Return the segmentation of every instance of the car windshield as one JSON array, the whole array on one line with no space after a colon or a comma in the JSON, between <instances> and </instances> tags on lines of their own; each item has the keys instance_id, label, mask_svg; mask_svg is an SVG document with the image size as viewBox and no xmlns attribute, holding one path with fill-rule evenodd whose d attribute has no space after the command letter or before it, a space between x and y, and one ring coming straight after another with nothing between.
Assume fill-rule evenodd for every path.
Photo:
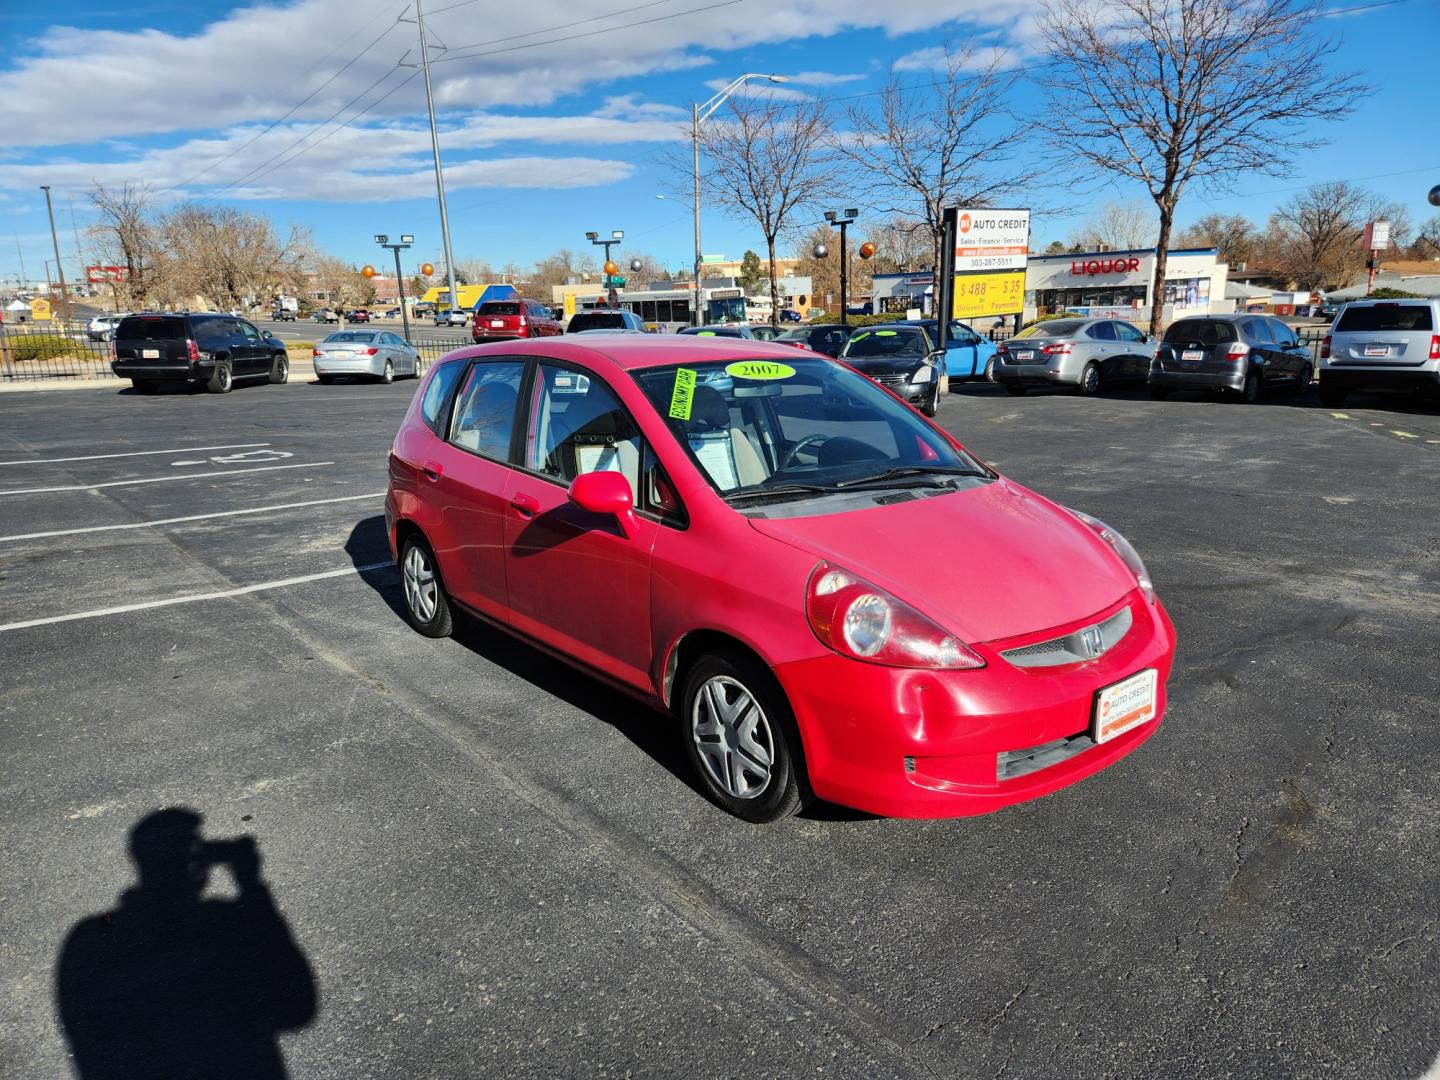
<instances>
[{"instance_id":1,"label":"car windshield","mask_svg":"<svg viewBox=\"0 0 1440 1080\"><path fill-rule=\"evenodd\" d=\"M375 339L376 335L372 333L345 331L329 334L323 339L322 344L329 343L358 343L371 344Z\"/></svg>"},{"instance_id":2,"label":"car windshield","mask_svg":"<svg viewBox=\"0 0 1440 1080\"><path fill-rule=\"evenodd\" d=\"M577 332L589 329L610 329L625 328L627 325L623 315L618 312L612 313L584 313L578 314L572 318L569 328L570 332Z\"/></svg>"},{"instance_id":3,"label":"car windshield","mask_svg":"<svg viewBox=\"0 0 1440 1080\"><path fill-rule=\"evenodd\" d=\"M1336 332L1361 331L1429 331L1433 329L1430 304L1376 304L1364 306L1348 305L1341 315L1335 328Z\"/></svg>"},{"instance_id":4,"label":"car windshield","mask_svg":"<svg viewBox=\"0 0 1440 1080\"><path fill-rule=\"evenodd\" d=\"M484 303L480 309L480 314L484 315L499 316L503 315L507 316L521 314L520 306L517 302L509 301L493 301Z\"/></svg>"},{"instance_id":5,"label":"car windshield","mask_svg":"<svg viewBox=\"0 0 1440 1080\"><path fill-rule=\"evenodd\" d=\"M1180 321L1171 325L1166 331L1163 340L1168 343L1182 342L1209 345L1234 342L1238 339L1234 326L1227 322L1193 319Z\"/></svg>"},{"instance_id":6,"label":"car windshield","mask_svg":"<svg viewBox=\"0 0 1440 1080\"><path fill-rule=\"evenodd\" d=\"M726 500L740 508L799 498L820 498L867 487L952 487L956 476L992 477L985 467L959 449L909 408L866 378L831 361L800 354L784 363L775 360L711 361L646 369L634 373L637 382L700 471Z\"/></svg>"},{"instance_id":7,"label":"car windshield","mask_svg":"<svg viewBox=\"0 0 1440 1080\"><path fill-rule=\"evenodd\" d=\"M184 318L173 316L143 316L125 319L118 326L116 336L120 341L185 339L190 336L187 330Z\"/></svg>"},{"instance_id":8,"label":"car windshield","mask_svg":"<svg viewBox=\"0 0 1440 1080\"><path fill-rule=\"evenodd\" d=\"M1017 336L1021 338L1036 337L1063 337L1073 335L1082 324L1084 320L1076 319L1059 319L1037 323L1022 330Z\"/></svg>"},{"instance_id":9,"label":"car windshield","mask_svg":"<svg viewBox=\"0 0 1440 1080\"><path fill-rule=\"evenodd\" d=\"M739 338L745 335L740 329L734 327L716 326L717 327L693 328L684 328L677 332L685 335L714 337L724 337Z\"/></svg>"},{"instance_id":10,"label":"car windshield","mask_svg":"<svg viewBox=\"0 0 1440 1080\"><path fill-rule=\"evenodd\" d=\"M885 357L917 357L926 355L927 343L925 337L916 330L879 329L857 331L848 341L842 354L845 359Z\"/></svg>"}]
</instances>

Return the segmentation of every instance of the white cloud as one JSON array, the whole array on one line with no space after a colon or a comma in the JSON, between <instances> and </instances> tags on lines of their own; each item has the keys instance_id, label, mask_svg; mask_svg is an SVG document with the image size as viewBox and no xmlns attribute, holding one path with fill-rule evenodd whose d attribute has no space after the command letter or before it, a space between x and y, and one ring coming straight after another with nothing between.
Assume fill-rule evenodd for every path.
<instances>
[{"instance_id":1,"label":"white cloud","mask_svg":"<svg viewBox=\"0 0 1440 1080\"><path fill-rule=\"evenodd\" d=\"M796 73L787 73L789 82L802 85L821 86L832 86L861 81L867 78L867 74L859 73L850 73L846 74L817 71L805 71Z\"/></svg>"}]
</instances>

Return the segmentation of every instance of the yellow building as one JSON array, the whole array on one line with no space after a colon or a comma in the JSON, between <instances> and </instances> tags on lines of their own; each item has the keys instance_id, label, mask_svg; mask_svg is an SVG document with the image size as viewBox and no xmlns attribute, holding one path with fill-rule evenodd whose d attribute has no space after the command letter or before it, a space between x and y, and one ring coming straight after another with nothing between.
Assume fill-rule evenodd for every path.
<instances>
[{"instance_id":1,"label":"yellow building","mask_svg":"<svg viewBox=\"0 0 1440 1080\"><path fill-rule=\"evenodd\" d=\"M520 295L515 286L508 284L490 283L492 284L458 285L459 302L456 307L471 310L484 300L500 300L513 298ZM449 296L448 284L430 287L417 302L433 304L442 304Z\"/></svg>"}]
</instances>

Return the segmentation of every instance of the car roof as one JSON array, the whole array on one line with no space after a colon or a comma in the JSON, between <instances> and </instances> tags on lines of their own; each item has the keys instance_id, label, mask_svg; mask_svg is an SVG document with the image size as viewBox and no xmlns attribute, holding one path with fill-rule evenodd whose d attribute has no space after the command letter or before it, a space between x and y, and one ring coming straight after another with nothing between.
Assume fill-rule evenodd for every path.
<instances>
[{"instance_id":1,"label":"car roof","mask_svg":"<svg viewBox=\"0 0 1440 1080\"><path fill-rule=\"evenodd\" d=\"M1353 307L1363 307L1394 305L1428 305L1440 303L1436 298L1416 297L1395 298L1374 298L1340 301L1342 306Z\"/></svg>"},{"instance_id":2,"label":"car roof","mask_svg":"<svg viewBox=\"0 0 1440 1080\"><path fill-rule=\"evenodd\" d=\"M700 363L726 360L772 357L794 361L797 355L796 348L753 339L726 337L703 338L692 335L664 334L584 333L464 347L444 357L446 361L495 356L535 355L541 358L582 360L601 367L607 362L624 371L632 371L689 361ZM570 338L587 338L583 343ZM811 359L824 357L806 354Z\"/></svg>"}]
</instances>

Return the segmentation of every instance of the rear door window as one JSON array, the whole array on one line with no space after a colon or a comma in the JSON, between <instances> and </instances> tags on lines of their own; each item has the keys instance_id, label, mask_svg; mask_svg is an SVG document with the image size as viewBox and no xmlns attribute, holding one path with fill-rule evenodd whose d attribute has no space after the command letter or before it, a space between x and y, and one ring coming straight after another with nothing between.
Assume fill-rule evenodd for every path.
<instances>
[{"instance_id":1,"label":"rear door window","mask_svg":"<svg viewBox=\"0 0 1440 1080\"><path fill-rule=\"evenodd\" d=\"M1273 344L1274 340L1269 321L1265 319L1251 319L1246 325L1247 332L1253 340L1263 345Z\"/></svg>"},{"instance_id":2,"label":"rear door window","mask_svg":"<svg viewBox=\"0 0 1440 1080\"><path fill-rule=\"evenodd\" d=\"M189 336L183 317L148 316L126 319L119 324L116 335L118 341L131 341L182 340Z\"/></svg>"},{"instance_id":3,"label":"rear door window","mask_svg":"<svg viewBox=\"0 0 1440 1080\"><path fill-rule=\"evenodd\" d=\"M1335 327L1336 332L1367 331L1430 331L1434 328L1430 304L1397 304L1346 305Z\"/></svg>"},{"instance_id":4,"label":"rear door window","mask_svg":"<svg viewBox=\"0 0 1440 1080\"><path fill-rule=\"evenodd\" d=\"M1088 336L1093 339L1103 341L1112 341L1116 340L1115 330L1113 325L1108 322L1100 322L1091 326L1087 332Z\"/></svg>"},{"instance_id":5,"label":"rear door window","mask_svg":"<svg viewBox=\"0 0 1440 1080\"><path fill-rule=\"evenodd\" d=\"M520 388L525 366L524 360L475 362L456 402L449 441L462 448L487 457L506 462L511 462L511 447Z\"/></svg>"},{"instance_id":6,"label":"rear door window","mask_svg":"<svg viewBox=\"0 0 1440 1080\"><path fill-rule=\"evenodd\" d=\"M480 314L488 316L513 316L521 313L521 307L518 302L508 301L492 301L484 303L480 310Z\"/></svg>"}]
</instances>

